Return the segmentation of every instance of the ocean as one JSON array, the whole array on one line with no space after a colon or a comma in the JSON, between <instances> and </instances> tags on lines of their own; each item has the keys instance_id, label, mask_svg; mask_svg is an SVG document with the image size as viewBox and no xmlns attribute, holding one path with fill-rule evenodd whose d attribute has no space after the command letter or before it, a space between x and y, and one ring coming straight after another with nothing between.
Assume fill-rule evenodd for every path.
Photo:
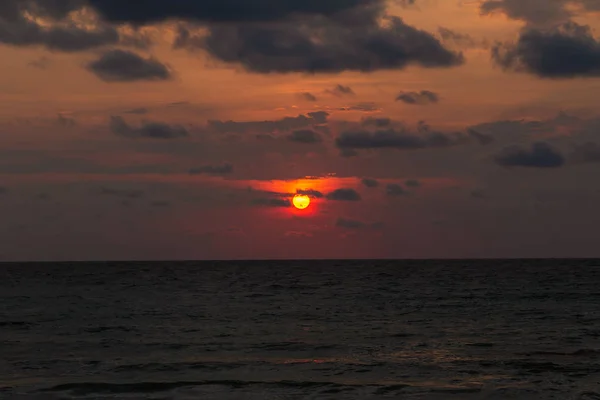
<instances>
[{"instance_id":1,"label":"ocean","mask_svg":"<svg viewBox=\"0 0 600 400\"><path fill-rule=\"evenodd\" d=\"M289 399L436 399L527 399L600 399L600 260L541 260L439 261L302 261L9 264L0 265L0 399Z\"/></svg>"}]
</instances>

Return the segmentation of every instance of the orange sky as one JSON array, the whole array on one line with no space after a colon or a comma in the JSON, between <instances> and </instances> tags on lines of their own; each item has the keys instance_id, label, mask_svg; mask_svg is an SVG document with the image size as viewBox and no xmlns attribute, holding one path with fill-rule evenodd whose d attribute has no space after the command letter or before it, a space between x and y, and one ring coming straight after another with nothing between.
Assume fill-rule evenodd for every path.
<instances>
[{"instance_id":1,"label":"orange sky","mask_svg":"<svg viewBox=\"0 0 600 400\"><path fill-rule=\"evenodd\" d=\"M599 247L587 229L578 229L589 220L600 219L600 213L589 211L600 191L585 178L595 179L594 150L576 151L577 146L595 141L599 126L597 96L600 91L600 74L549 79L532 73L501 69L492 59L491 48L497 42L515 42L523 28L540 29L539 21L525 21L501 11L482 16L482 1L417 0L415 7L403 7L389 0L386 14L401 17L407 25L429 33L447 49L465 54L465 64L447 68L425 68L417 64L402 68L382 68L372 72L264 73L250 72L239 63L223 61L203 50L173 49L177 22L150 24L143 29L155 39L149 49L132 49L137 54L155 59L172 71L172 80L107 82L86 67L116 45L69 52L36 44L30 46L9 44L0 34L0 178L7 223L0 233L9 243L0 250L0 259L137 258L147 253L152 258L389 257L541 255L590 255ZM367 130L366 118L389 118L393 141L398 133L461 133L456 145L410 147L395 142L343 149L342 136ZM516 145L526 149L538 140L558 147L565 156L565 168L535 168L511 169L499 158ZM278 194L295 193L299 188L319 191L323 197L314 199L309 213L299 214L289 209L267 206L264 200ZM598 38L600 26L597 11L578 9L569 18ZM395 100L401 92L433 91L440 100L419 106ZM328 112L327 122L315 120L298 127L284 118L303 118L313 112ZM340 188L356 190L361 201L331 200L331 193ZM470 37L469 45L441 39L439 27ZM297 129L311 130L318 140L305 143L290 136ZM185 138L150 139L151 128L170 135L182 128ZM234 121L232 130L222 132L208 121ZM469 128L482 133L493 144L477 143ZM576 241L559 227L568 226L579 231ZM337 84L351 88L353 94L333 93ZM379 181L374 189L361 182L366 177ZM399 195L388 185L401 185L407 196ZM536 0L523 0L524 7L540 5ZM317 101L308 101L300 93L311 93ZM81 242L76 251L64 243ZM23 250L23 243L33 243L31 252ZM271 125L252 125L253 121L270 121ZM573 210L575 198L585 203ZM527 250L518 246L523 240L529 242ZM538 121L534 127L521 119ZM526 160L517 167L531 167ZM204 172L189 174L200 166ZM53 229L63 233L53 238Z\"/></svg>"}]
</instances>

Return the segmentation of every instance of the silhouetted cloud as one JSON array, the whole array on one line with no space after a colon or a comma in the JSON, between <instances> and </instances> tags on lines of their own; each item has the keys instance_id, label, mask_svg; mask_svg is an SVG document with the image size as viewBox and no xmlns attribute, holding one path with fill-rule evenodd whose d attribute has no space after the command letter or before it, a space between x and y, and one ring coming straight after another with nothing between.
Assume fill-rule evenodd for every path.
<instances>
[{"instance_id":1,"label":"silhouetted cloud","mask_svg":"<svg viewBox=\"0 0 600 400\"><path fill-rule=\"evenodd\" d=\"M593 37L590 27L579 25L573 22L569 22L551 29L525 28L521 33L517 42L513 43L496 44L491 51L494 62L506 70L531 73L543 78L559 78L596 77L600 76L600 41Z\"/></svg>"},{"instance_id":2,"label":"silhouetted cloud","mask_svg":"<svg viewBox=\"0 0 600 400\"><path fill-rule=\"evenodd\" d=\"M271 21L282 20L297 14L331 16L361 6L383 6L383 0L308 0L298 1L294 0L264 1L232 0L204 0L200 1L178 0L145 0L143 4L129 1L109 0L87 0L106 20L119 23L148 24L170 20L184 20L202 22L232 22L255 21Z\"/></svg>"},{"instance_id":3,"label":"silhouetted cloud","mask_svg":"<svg viewBox=\"0 0 600 400\"><path fill-rule=\"evenodd\" d=\"M465 135L457 133L451 134L446 134L438 132L430 132L419 134L414 134L389 129L387 130L379 130L374 132L364 131L350 131L342 132L336 140L337 147L341 149L382 149L387 148L413 150L417 149L449 147L465 143L468 139Z\"/></svg>"},{"instance_id":4,"label":"silhouetted cloud","mask_svg":"<svg viewBox=\"0 0 600 400\"><path fill-rule=\"evenodd\" d=\"M494 142L494 138L493 136L484 134L477 131L473 129L468 129L468 133L470 137L474 138L479 144L484 145L488 145Z\"/></svg>"},{"instance_id":5,"label":"silhouetted cloud","mask_svg":"<svg viewBox=\"0 0 600 400\"><path fill-rule=\"evenodd\" d=\"M307 101L314 102L318 100L316 96L309 92L298 93L298 97Z\"/></svg>"},{"instance_id":6,"label":"silhouetted cloud","mask_svg":"<svg viewBox=\"0 0 600 400\"><path fill-rule=\"evenodd\" d=\"M131 126L120 116L112 116L110 122L110 128L112 132L120 136L131 138L172 139L186 137L189 135L187 130L183 127L177 125L173 125L157 122L143 122L141 126L136 128Z\"/></svg>"},{"instance_id":7,"label":"silhouetted cloud","mask_svg":"<svg viewBox=\"0 0 600 400\"><path fill-rule=\"evenodd\" d=\"M321 198L325 197L323 193L322 192L311 189L308 189L304 190L300 189L296 191L297 194L306 195L313 198Z\"/></svg>"},{"instance_id":8,"label":"silhouetted cloud","mask_svg":"<svg viewBox=\"0 0 600 400\"><path fill-rule=\"evenodd\" d=\"M412 179L405 181L405 185L408 187L416 188L421 187L421 182L417 180Z\"/></svg>"},{"instance_id":9,"label":"silhouetted cloud","mask_svg":"<svg viewBox=\"0 0 600 400\"><path fill-rule=\"evenodd\" d=\"M379 181L375 180L377 179L369 178L363 178L361 181L361 183L365 186L369 188L374 188L379 186Z\"/></svg>"},{"instance_id":10,"label":"silhouetted cloud","mask_svg":"<svg viewBox=\"0 0 600 400\"><path fill-rule=\"evenodd\" d=\"M225 62L241 64L248 71L263 73L291 73L296 72L319 73L330 73L346 71L370 72L385 69L403 69L411 65L417 65L426 68L446 68L464 64L464 55L445 48L440 41L431 34L408 25L401 18L389 16L385 24L379 23L385 8L365 2L350 12L337 15L331 18L295 18L281 23L259 24L222 24L210 26L208 35L197 34L182 26L175 43L175 48L202 48L214 57ZM314 32L319 32L318 40L314 40Z\"/></svg>"},{"instance_id":11,"label":"silhouetted cloud","mask_svg":"<svg viewBox=\"0 0 600 400\"><path fill-rule=\"evenodd\" d=\"M276 198L261 198L259 199L255 199L252 203L259 206L272 207L282 207L287 208L292 206L292 202L288 199Z\"/></svg>"},{"instance_id":12,"label":"silhouetted cloud","mask_svg":"<svg viewBox=\"0 0 600 400\"><path fill-rule=\"evenodd\" d=\"M339 108L340 111L352 111L369 112L380 111L381 109L376 103L372 102L362 102L364 103L360 103L353 105Z\"/></svg>"},{"instance_id":13,"label":"silhouetted cloud","mask_svg":"<svg viewBox=\"0 0 600 400\"><path fill-rule=\"evenodd\" d=\"M301 130L297 130L292 132L287 138L291 141L299 143L309 144L320 143L322 140L321 135L316 132L312 130L306 129Z\"/></svg>"},{"instance_id":14,"label":"silhouetted cloud","mask_svg":"<svg viewBox=\"0 0 600 400\"><path fill-rule=\"evenodd\" d=\"M72 11L82 10L87 3L81 0L26 0L1 0L0 5L0 43L21 47L30 46L41 46L54 51L72 52L83 51L118 44L129 46L143 47L148 44L141 37L123 34L113 25L100 21L94 25L87 24L83 26L74 22L69 15Z\"/></svg>"},{"instance_id":15,"label":"silhouetted cloud","mask_svg":"<svg viewBox=\"0 0 600 400\"><path fill-rule=\"evenodd\" d=\"M104 53L97 59L88 64L87 68L102 80L106 82L129 82L145 80L146 81L158 81L171 79L172 76L169 68L154 58L144 58L133 52L122 50L111 50Z\"/></svg>"},{"instance_id":16,"label":"silhouetted cloud","mask_svg":"<svg viewBox=\"0 0 600 400\"><path fill-rule=\"evenodd\" d=\"M565 165L565 158L561 153L546 142L537 142L532 144L531 148L525 148L518 146L513 146L506 148L499 154L495 158L496 163L502 166L509 167L524 167L547 168L556 168Z\"/></svg>"},{"instance_id":17,"label":"silhouetted cloud","mask_svg":"<svg viewBox=\"0 0 600 400\"><path fill-rule=\"evenodd\" d=\"M352 96L356 94L350 86L346 86L339 84L337 84L334 88L326 90L326 92L339 97L344 96Z\"/></svg>"},{"instance_id":18,"label":"silhouetted cloud","mask_svg":"<svg viewBox=\"0 0 600 400\"><path fill-rule=\"evenodd\" d=\"M397 184L388 184L386 187L386 195L391 196L402 196L407 194L407 193L401 185Z\"/></svg>"},{"instance_id":19,"label":"silhouetted cloud","mask_svg":"<svg viewBox=\"0 0 600 400\"><path fill-rule=\"evenodd\" d=\"M380 118L368 117L363 119L362 118L361 124L366 127L373 126L378 128L382 128L390 126L392 122L390 118Z\"/></svg>"},{"instance_id":20,"label":"silhouetted cloud","mask_svg":"<svg viewBox=\"0 0 600 400\"><path fill-rule=\"evenodd\" d=\"M207 165L199 167L193 168L190 170L190 174L200 174L221 175L225 175L233 173L233 166L229 163L221 165Z\"/></svg>"},{"instance_id":21,"label":"silhouetted cloud","mask_svg":"<svg viewBox=\"0 0 600 400\"><path fill-rule=\"evenodd\" d=\"M329 113L322 111L318 111L295 117L286 117L279 120L269 121L226 121L212 120L208 121L208 127L222 133L235 133L258 132L262 133L267 132L280 131L286 131L304 128L312 125L323 124L327 122Z\"/></svg>"},{"instance_id":22,"label":"silhouetted cloud","mask_svg":"<svg viewBox=\"0 0 600 400\"><path fill-rule=\"evenodd\" d=\"M480 9L482 14L489 14L501 12L511 19L521 20L533 24L544 24L550 22L560 22L568 19L571 15L565 7L570 0L485 0L480 3Z\"/></svg>"},{"instance_id":23,"label":"silhouetted cloud","mask_svg":"<svg viewBox=\"0 0 600 400\"><path fill-rule=\"evenodd\" d=\"M360 201L361 197L359 193L353 189L349 188L341 188L336 190L326 195L327 199L337 201Z\"/></svg>"},{"instance_id":24,"label":"silhouetted cloud","mask_svg":"<svg viewBox=\"0 0 600 400\"><path fill-rule=\"evenodd\" d=\"M407 104L416 105L424 105L439 102L439 98L438 94L428 90L423 90L419 92L402 92L396 97L396 101L400 101Z\"/></svg>"}]
</instances>

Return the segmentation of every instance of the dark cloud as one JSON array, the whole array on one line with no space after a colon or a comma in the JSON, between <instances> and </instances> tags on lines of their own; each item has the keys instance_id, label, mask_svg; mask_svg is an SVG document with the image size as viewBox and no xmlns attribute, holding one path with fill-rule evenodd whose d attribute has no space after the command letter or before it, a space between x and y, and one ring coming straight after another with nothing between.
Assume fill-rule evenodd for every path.
<instances>
[{"instance_id":1,"label":"dark cloud","mask_svg":"<svg viewBox=\"0 0 600 400\"><path fill-rule=\"evenodd\" d=\"M150 203L151 206L156 207L168 207L172 204L170 202L166 201L154 201Z\"/></svg>"},{"instance_id":2,"label":"dark cloud","mask_svg":"<svg viewBox=\"0 0 600 400\"><path fill-rule=\"evenodd\" d=\"M83 51L101 47L120 44L139 47L145 45L135 33L134 36L121 34L116 27L101 21L95 26L82 27L70 18L69 13L80 9L87 4L81 0L2 0L0 7L0 43L16 46L41 46L51 50L69 52Z\"/></svg>"},{"instance_id":3,"label":"dark cloud","mask_svg":"<svg viewBox=\"0 0 600 400\"><path fill-rule=\"evenodd\" d=\"M405 183L406 186L409 187L416 188L421 187L421 183L420 181L411 179L412 180L407 180Z\"/></svg>"},{"instance_id":4,"label":"dark cloud","mask_svg":"<svg viewBox=\"0 0 600 400\"><path fill-rule=\"evenodd\" d=\"M312 130L306 129L298 130L294 131L288 136L288 140L298 143L309 144L319 143L322 142L322 138L320 134Z\"/></svg>"},{"instance_id":5,"label":"dark cloud","mask_svg":"<svg viewBox=\"0 0 600 400\"><path fill-rule=\"evenodd\" d=\"M111 116L110 127L111 131L117 135L129 138L141 138L164 139L172 139L185 137L189 136L188 131L183 127L176 125L170 125L165 123L155 122L150 122L146 121L138 128L130 126L121 116Z\"/></svg>"},{"instance_id":6,"label":"dark cloud","mask_svg":"<svg viewBox=\"0 0 600 400\"><path fill-rule=\"evenodd\" d=\"M183 20L203 22L273 21L285 19L291 16L301 14L329 16L361 6L383 6L383 0L307 0L299 1L281 0L277 1L265 0L204 0L200 1L180 0L145 0L142 5L136 2L115 0L87 0L106 20L119 23L148 24L170 20Z\"/></svg>"},{"instance_id":7,"label":"dark cloud","mask_svg":"<svg viewBox=\"0 0 600 400\"><path fill-rule=\"evenodd\" d=\"M518 146L513 146L506 148L499 154L495 158L496 163L502 166L509 167L523 167L546 168L556 168L565 165L565 158L561 153L546 142L537 142L532 144L531 148L525 148Z\"/></svg>"},{"instance_id":8,"label":"dark cloud","mask_svg":"<svg viewBox=\"0 0 600 400\"><path fill-rule=\"evenodd\" d=\"M323 193L322 192L311 189L302 190L300 189L296 191L297 194L306 195L313 198L321 198L325 197Z\"/></svg>"},{"instance_id":9,"label":"dark cloud","mask_svg":"<svg viewBox=\"0 0 600 400\"><path fill-rule=\"evenodd\" d=\"M314 102L318 100L316 96L309 92L302 92L304 93L299 93L298 96L299 97L304 100L312 102Z\"/></svg>"},{"instance_id":10,"label":"dark cloud","mask_svg":"<svg viewBox=\"0 0 600 400\"><path fill-rule=\"evenodd\" d=\"M390 118L380 118L368 117L363 119L362 118L361 124L366 127L373 126L378 128L382 128L390 126L392 122Z\"/></svg>"},{"instance_id":11,"label":"dark cloud","mask_svg":"<svg viewBox=\"0 0 600 400\"><path fill-rule=\"evenodd\" d=\"M346 86L339 84L338 84L332 89L330 89L326 90L326 93L329 93L339 97L344 96L352 96L356 94L350 86Z\"/></svg>"},{"instance_id":12,"label":"dark cloud","mask_svg":"<svg viewBox=\"0 0 600 400\"><path fill-rule=\"evenodd\" d=\"M495 63L507 70L531 73L543 78L559 78L596 77L600 76L600 41L593 37L591 30L588 26L578 25L572 21L551 29L525 28L521 33L517 42L500 44L495 45L492 50L492 57Z\"/></svg>"},{"instance_id":13,"label":"dark cloud","mask_svg":"<svg viewBox=\"0 0 600 400\"><path fill-rule=\"evenodd\" d=\"M477 131L473 129L468 129L468 133L470 137L474 138L479 144L484 145L488 145L494 142L494 138L493 136L484 134Z\"/></svg>"},{"instance_id":14,"label":"dark cloud","mask_svg":"<svg viewBox=\"0 0 600 400\"><path fill-rule=\"evenodd\" d=\"M375 179L371 178L365 178L361 180L361 183L365 186L369 188L374 188L379 186L379 181Z\"/></svg>"},{"instance_id":15,"label":"dark cloud","mask_svg":"<svg viewBox=\"0 0 600 400\"><path fill-rule=\"evenodd\" d=\"M221 175L225 175L233 173L233 166L230 164L224 164L222 165L207 165L191 169L189 174L200 174Z\"/></svg>"},{"instance_id":16,"label":"dark cloud","mask_svg":"<svg viewBox=\"0 0 600 400\"><path fill-rule=\"evenodd\" d=\"M347 149L341 149L340 153L340 157L341 156L345 158L356 157L360 154L358 152L352 149L345 148Z\"/></svg>"},{"instance_id":17,"label":"dark cloud","mask_svg":"<svg viewBox=\"0 0 600 400\"><path fill-rule=\"evenodd\" d=\"M464 135L459 133L451 134L446 134L439 132L410 133L403 130L399 131L391 129L385 130L378 130L374 132L370 132L366 130L350 131L342 132L336 140L337 147L341 149L382 149L386 148L412 150L430 148L443 148L463 144L469 139Z\"/></svg>"},{"instance_id":18,"label":"dark cloud","mask_svg":"<svg viewBox=\"0 0 600 400\"><path fill-rule=\"evenodd\" d=\"M388 184L386 187L386 195L391 196L402 196L407 194L407 193L401 185L397 184Z\"/></svg>"},{"instance_id":19,"label":"dark cloud","mask_svg":"<svg viewBox=\"0 0 600 400\"><path fill-rule=\"evenodd\" d=\"M571 17L571 13L565 8L567 4L570 0L485 0L480 3L480 10L482 14L490 14L500 12L512 19L521 20L533 24L544 24L554 22L561 22ZM575 2L582 2L579 0L575 0Z\"/></svg>"},{"instance_id":20,"label":"dark cloud","mask_svg":"<svg viewBox=\"0 0 600 400\"><path fill-rule=\"evenodd\" d=\"M295 129L299 129L314 125L326 123L329 115L327 112L321 111L308 113L307 115L300 115L296 117L286 117L279 120L271 121L222 121L216 120L208 121L208 127L221 133L235 133L258 132L262 133L267 132L274 132L276 131L283 132Z\"/></svg>"},{"instance_id":21,"label":"dark cloud","mask_svg":"<svg viewBox=\"0 0 600 400\"><path fill-rule=\"evenodd\" d=\"M259 206L272 207L283 207L287 208L292 206L292 202L288 199L276 198L261 198L259 199L255 199L252 203Z\"/></svg>"},{"instance_id":22,"label":"dark cloud","mask_svg":"<svg viewBox=\"0 0 600 400\"><path fill-rule=\"evenodd\" d=\"M87 68L102 80L106 82L114 82L155 81L168 80L172 78L172 74L168 67L157 60L153 58L144 58L133 52L122 50L111 50L104 53L97 59L88 64Z\"/></svg>"},{"instance_id":23,"label":"dark cloud","mask_svg":"<svg viewBox=\"0 0 600 400\"><path fill-rule=\"evenodd\" d=\"M355 190L350 188L341 188L336 190L326 195L327 199L337 201L360 201L361 197L359 193Z\"/></svg>"},{"instance_id":24,"label":"dark cloud","mask_svg":"<svg viewBox=\"0 0 600 400\"><path fill-rule=\"evenodd\" d=\"M402 19L395 17L386 17L386 24L379 23L384 9L365 2L358 9L330 18L296 18L292 20L266 24L223 24L210 26L208 36L198 35L182 27L175 42L175 48L202 48L218 60L242 65L246 70L259 73L291 73L295 72L318 73L336 73L344 71L357 71L368 72L385 69L402 69L412 65L430 68L453 67L464 63L463 55L445 48L440 41L431 34L408 25Z\"/></svg>"},{"instance_id":25,"label":"dark cloud","mask_svg":"<svg viewBox=\"0 0 600 400\"><path fill-rule=\"evenodd\" d=\"M427 90L424 90L419 92L402 92L396 97L396 101L400 101L407 104L416 105L423 105L435 103L439 103L439 95L431 91Z\"/></svg>"},{"instance_id":26,"label":"dark cloud","mask_svg":"<svg viewBox=\"0 0 600 400\"><path fill-rule=\"evenodd\" d=\"M350 111L371 112L380 111L381 109L376 103L372 102L362 102L364 103L360 103L353 105L349 106L340 108L339 110L342 111Z\"/></svg>"},{"instance_id":27,"label":"dark cloud","mask_svg":"<svg viewBox=\"0 0 600 400\"><path fill-rule=\"evenodd\" d=\"M0 185L0 195L4 195L8 193L8 189L5 187L1 187Z\"/></svg>"}]
</instances>

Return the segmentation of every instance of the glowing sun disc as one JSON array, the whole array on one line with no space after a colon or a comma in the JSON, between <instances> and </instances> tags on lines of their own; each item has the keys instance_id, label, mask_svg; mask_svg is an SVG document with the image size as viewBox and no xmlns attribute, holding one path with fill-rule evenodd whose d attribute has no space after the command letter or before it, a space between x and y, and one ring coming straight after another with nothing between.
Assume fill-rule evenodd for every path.
<instances>
[{"instance_id":1,"label":"glowing sun disc","mask_svg":"<svg viewBox=\"0 0 600 400\"><path fill-rule=\"evenodd\" d=\"M302 210L307 208L310 204L310 200L309 196L305 195L301 195L299 194L294 196L293 200L293 204L295 208Z\"/></svg>"}]
</instances>

